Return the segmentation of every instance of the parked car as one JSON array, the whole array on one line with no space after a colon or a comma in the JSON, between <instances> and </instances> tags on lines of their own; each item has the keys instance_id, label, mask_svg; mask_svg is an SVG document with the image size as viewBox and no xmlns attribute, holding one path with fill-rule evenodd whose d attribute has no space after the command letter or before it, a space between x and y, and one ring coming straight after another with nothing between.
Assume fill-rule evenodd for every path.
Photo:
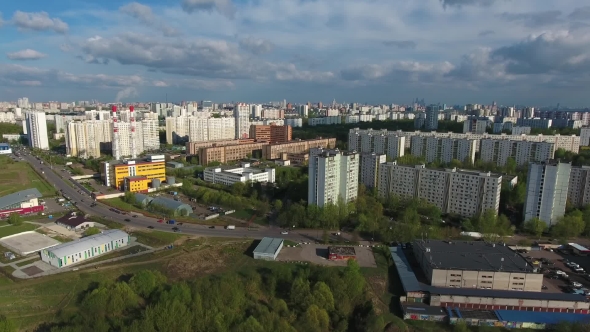
<instances>
[{"instance_id":1,"label":"parked car","mask_svg":"<svg viewBox=\"0 0 590 332\"><path fill-rule=\"evenodd\" d=\"M154 227L153 226L149 226L146 228L150 229L154 229Z\"/></svg>"},{"instance_id":2,"label":"parked car","mask_svg":"<svg viewBox=\"0 0 590 332\"><path fill-rule=\"evenodd\" d=\"M159 223L163 223L164 222L163 219L160 219L156 221Z\"/></svg>"},{"instance_id":3,"label":"parked car","mask_svg":"<svg viewBox=\"0 0 590 332\"><path fill-rule=\"evenodd\" d=\"M138 216L139 215L134 215L131 217L137 218Z\"/></svg>"},{"instance_id":4,"label":"parked car","mask_svg":"<svg viewBox=\"0 0 590 332\"><path fill-rule=\"evenodd\" d=\"M582 286L582 284L574 281L570 284L575 288L581 288Z\"/></svg>"},{"instance_id":5,"label":"parked car","mask_svg":"<svg viewBox=\"0 0 590 332\"><path fill-rule=\"evenodd\" d=\"M287 235L290 233L287 231L282 231L281 234L283 235Z\"/></svg>"},{"instance_id":6,"label":"parked car","mask_svg":"<svg viewBox=\"0 0 590 332\"><path fill-rule=\"evenodd\" d=\"M214 229L216 227L214 226L209 226L210 229Z\"/></svg>"},{"instance_id":7,"label":"parked car","mask_svg":"<svg viewBox=\"0 0 590 332\"><path fill-rule=\"evenodd\" d=\"M127 218L125 219L123 220L127 222L128 222L132 221L131 220Z\"/></svg>"}]
</instances>

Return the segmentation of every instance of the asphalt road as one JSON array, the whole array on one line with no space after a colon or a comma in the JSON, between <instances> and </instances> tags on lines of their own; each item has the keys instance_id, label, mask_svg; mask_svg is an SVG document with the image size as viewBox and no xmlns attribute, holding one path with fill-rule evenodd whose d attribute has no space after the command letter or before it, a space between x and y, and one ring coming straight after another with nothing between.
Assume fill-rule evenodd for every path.
<instances>
[{"instance_id":1,"label":"asphalt road","mask_svg":"<svg viewBox=\"0 0 590 332\"><path fill-rule=\"evenodd\" d=\"M282 235L280 228L265 228L261 230L249 230L243 227L238 227L234 230L228 230L218 226L214 229L210 229L209 226L184 223L182 226L164 224L156 222L158 219L142 216L135 218L131 216L132 214L123 215L110 211L110 207L97 201L96 207L91 207L93 200L89 195L80 188L75 189L65 182L70 181L69 174L65 173L58 175L60 166L54 167L55 171L50 168L46 163L41 164L33 155L32 157L27 150L27 154L21 153L19 154L36 169L43 172L46 180L58 190L62 190L65 195L69 197L72 201L77 203L77 208L83 212L92 216L100 216L119 223L141 229L152 225L155 230L173 232L172 227L177 226L183 234L211 237L223 237L246 238L260 239L264 237L279 237L290 240L297 241L309 242L321 234L316 231L307 230L297 231L290 231L288 235ZM123 219L131 219L128 223Z\"/></svg>"}]
</instances>

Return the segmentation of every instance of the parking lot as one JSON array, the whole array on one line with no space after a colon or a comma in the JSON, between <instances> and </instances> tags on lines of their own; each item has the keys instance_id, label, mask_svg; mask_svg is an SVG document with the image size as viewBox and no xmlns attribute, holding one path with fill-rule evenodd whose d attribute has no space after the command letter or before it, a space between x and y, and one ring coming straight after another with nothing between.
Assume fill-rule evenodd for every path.
<instances>
[{"instance_id":1,"label":"parking lot","mask_svg":"<svg viewBox=\"0 0 590 332\"><path fill-rule=\"evenodd\" d=\"M326 266L346 266L348 262L344 260L336 261L332 261L328 259L328 245L308 244L303 244L295 247L283 247L277 258L277 261L303 261ZM358 246L354 246L357 261L361 267L377 267L373 253L372 248L365 246L362 247Z\"/></svg>"},{"instance_id":2,"label":"parking lot","mask_svg":"<svg viewBox=\"0 0 590 332\"><path fill-rule=\"evenodd\" d=\"M531 251L522 255L530 262L535 260L548 259L553 265L544 266L545 270L544 271L545 276L544 280L544 284L548 289L543 291L558 292L567 292L572 282L577 282L581 284L583 288L587 288L590 289L590 281L584 277L589 272L581 273L577 273L564 264L564 259L578 263L586 272L590 266L590 257L567 255L561 253L544 250L540 251ZM567 274L567 278L561 277L554 279L547 277L559 269Z\"/></svg>"}]
</instances>

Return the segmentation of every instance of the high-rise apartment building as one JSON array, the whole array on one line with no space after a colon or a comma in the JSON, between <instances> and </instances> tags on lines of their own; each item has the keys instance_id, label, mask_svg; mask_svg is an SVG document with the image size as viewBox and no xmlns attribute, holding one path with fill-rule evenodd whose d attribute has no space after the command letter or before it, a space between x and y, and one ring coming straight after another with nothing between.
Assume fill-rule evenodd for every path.
<instances>
[{"instance_id":1,"label":"high-rise apartment building","mask_svg":"<svg viewBox=\"0 0 590 332\"><path fill-rule=\"evenodd\" d=\"M577 207L581 207L590 204L590 166L572 166L569 180L567 200L573 205Z\"/></svg>"},{"instance_id":2,"label":"high-rise apartment building","mask_svg":"<svg viewBox=\"0 0 590 332\"><path fill-rule=\"evenodd\" d=\"M376 188L378 183L379 176L379 171L380 165L386 162L387 157L385 154L367 153L362 153L360 161L360 183L364 184L368 188Z\"/></svg>"},{"instance_id":3,"label":"high-rise apartment building","mask_svg":"<svg viewBox=\"0 0 590 332\"><path fill-rule=\"evenodd\" d=\"M392 195L413 198L423 199L436 206L444 213L454 213L462 216L470 217L489 210L493 210L497 215L499 206L502 176L497 174L454 169L428 169L424 165L414 166L405 166L399 165L395 162L380 163L378 186L378 192L381 197Z\"/></svg>"},{"instance_id":4,"label":"high-rise apartment building","mask_svg":"<svg viewBox=\"0 0 590 332\"><path fill-rule=\"evenodd\" d=\"M445 163L449 163L453 160L457 160L461 162L467 161L473 163L475 160L475 156L477 145L477 141L472 139L463 139L441 138L433 137L411 136L411 154L418 157L423 157L426 162L430 163L435 161L439 161Z\"/></svg>"},{"instance_id":5,"label":"high-rise apartment building","mask_svg":"<svg viewBox=\"0 0 590 332\"><path fill-rule=\"evenodd\" d=\"M308 116L309 110L309 106L307 105L300 105L299 108L299 116L301 116L303 118L307 118Z\"/></svg>"},{"instance_id":6,"label":"high-rise apartment building","mask_svg":"<svg viewBox=\"0 0 590 332\"><path fill-rule=\"evenodd\" d=\"M288 142L292 140L292 127L287 125L283 126L271 125L251 125L250 130L250 138L263 141L267 141L271 143L271 144Z\"/></svg>"},{"instance_id":7,"label":"high-rise apartment building","mask_svg":"<svg viewBox=\"0 0 590 332\"><path fill-rule=\"evenodd\" d=\"M359 154L352 152L344 152L337 150L312 149L310 152L309 162L308 195L308 204L316 205L321 207L330 204L346 203L356 200L358 193Z\"/></svg>"},{"instance_id":8,"label":"high-rise apartment building","mask_svg":"<svg viewBox=\"0 0 590 332\"><path fill-rule=\"evenodd\" d=\"M68 122L65 134L66 151L68 155L85 159L92 157L95 158L100 158L102 150L112 150L112 134L113 132L110 121L91 120L89 121L74 121Z\"/></svg>"},{"instance_id":9,"label":"high-rise apartment building","mask_svg":"<svg viewBox=\"0 0 590 332\"><path fill-rule=\"evenodd\" d=\"M176 144L188 142L229 139L234 139L235 135L235 120L233 117L221 118L211 118L191 116L180 116L176 117L166 117L166 139L168 144Z\"/></svg>"},{"instance_id":10,"label":"high-rise apartment building","mask_svg":"<svg viewBox=\"0 0 590 332\"><path fill-rule=\"evenodd\" d=\"M406 137L397 135L397 132L389 132L385 129L380 131L358 132L349 132L348 149L364 153L386 154L390 159L394 160L404 155L405 151L405 145Z\"/></svg>"},{"instance_id":11,"label":"high-rise apartment building","mask_svg":"<svg viewBox=\"0 0 590 332\"><path fill-rule=\"evenodd\" d=\"M40 111L25 112L25 118L26 132L29 144L30 147L40 149L47 150L49 149L49 145L47 129L46 114Z\"/></svg>"},{"instance_id":12,"label":"high-rise apartment building","mask_svg":"<svg viewBox=\"0 0 590 332\"><path fill-rule=\"evenodd\" d=\"M262 105L256 104L252 104L251 106L250 104L251 110L251 117L254 118L261 118L262 116Z\"/></svg>"},{"instance_id":13,"label":"high-rise apartment building","mask_svg":"<svg viewBox=\"0 0 590 332\"><path fill-rule=\"evenodd\" d=\"M238 139L248 138L249 134L250 126L250 114L249 105L244 103L236 103L234 108L235 130L235 138Z\"/></svg>"},{"instance_id":14,"label":"high-rise apartment building","mask_svg":"<svg viewBox=\"0 0 590 332\"><path fill-rule=\"evenodd\" d=\"M426 107L426 108L425 114L426 116L424 124L424 129L426 130L430 130L434 131L437 130L438 126L438 119L439 109L438 105L431 105Z\"/></svg>"},{"instance_id":15,"label":"high-rise apartment building","mask_svg":"<svg viewBox=\"0 0 590 332\"><path fill-rule=\"evenodd\" d=\"M559 219L564 216L567 199L569 182L570 182L571 164L567 163L560 163L553 160L543 162L530 164L527 179L527 184L526 197L524 207L524 222L536 217L550 225L557 223Z\"/></svg>"},{"instance_id":16,"label":"high-rise apartment building","mask_svg":"<svg viewBox=\"0 0 590 332\"><path fill-rule=\"evenodd\" d=\"M580 129L580 146L590 146L590 127L584 127Z\"/></svg>"},{"instance_id":17,"label":"high-rise apartment building","mask_svg":"<svg viewBox=\"0 0 590 332\"><path fill-rule=\"evenodd\" d=\"M480 142L480 159L485 162L492 162L499 166L505 166L509 158L513 158L517 165L521 166L533 162L540 162L553 159L555 151L554 143L544 142L519 141L496 139L482 139Z\"/></svg>"}]
</instances>

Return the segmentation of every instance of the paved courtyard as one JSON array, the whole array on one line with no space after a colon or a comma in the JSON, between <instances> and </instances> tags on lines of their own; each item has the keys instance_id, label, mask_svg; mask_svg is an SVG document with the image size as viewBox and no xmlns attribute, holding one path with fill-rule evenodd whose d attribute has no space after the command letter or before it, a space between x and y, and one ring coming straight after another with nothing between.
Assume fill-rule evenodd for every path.
<instances>
[{"instance_id":1,"label":"paved courtyard","mask_svg":"<svg viewBox=\"0 0 590 332\"><path fill-rule=\"evenodd\" d=\"M36 232L26 232L14 235L5 237L0 240L0 244L5 247L13 251L17 254L21 256L25 256L32 253L37 252L43 249L48 248L60 244L60 242L52 238Z\"/></svg>"},{"instance_id":2,"label":"paved courtyard","mask_svg":"<svg viewBox=\"0 0 590 332\"><path fill-rule=\"evenodd\" d=\"M277 258L277 261L305 261L320 265L331 266L346 266L348 261L330 261L328 258L328 245L310 244L304 244L296 247L283 247ZM362 247L358 246L354 246L357 261L361 267L377 267L373 253L372 248L364 246Z\"/></svg>"}]
</instances>

